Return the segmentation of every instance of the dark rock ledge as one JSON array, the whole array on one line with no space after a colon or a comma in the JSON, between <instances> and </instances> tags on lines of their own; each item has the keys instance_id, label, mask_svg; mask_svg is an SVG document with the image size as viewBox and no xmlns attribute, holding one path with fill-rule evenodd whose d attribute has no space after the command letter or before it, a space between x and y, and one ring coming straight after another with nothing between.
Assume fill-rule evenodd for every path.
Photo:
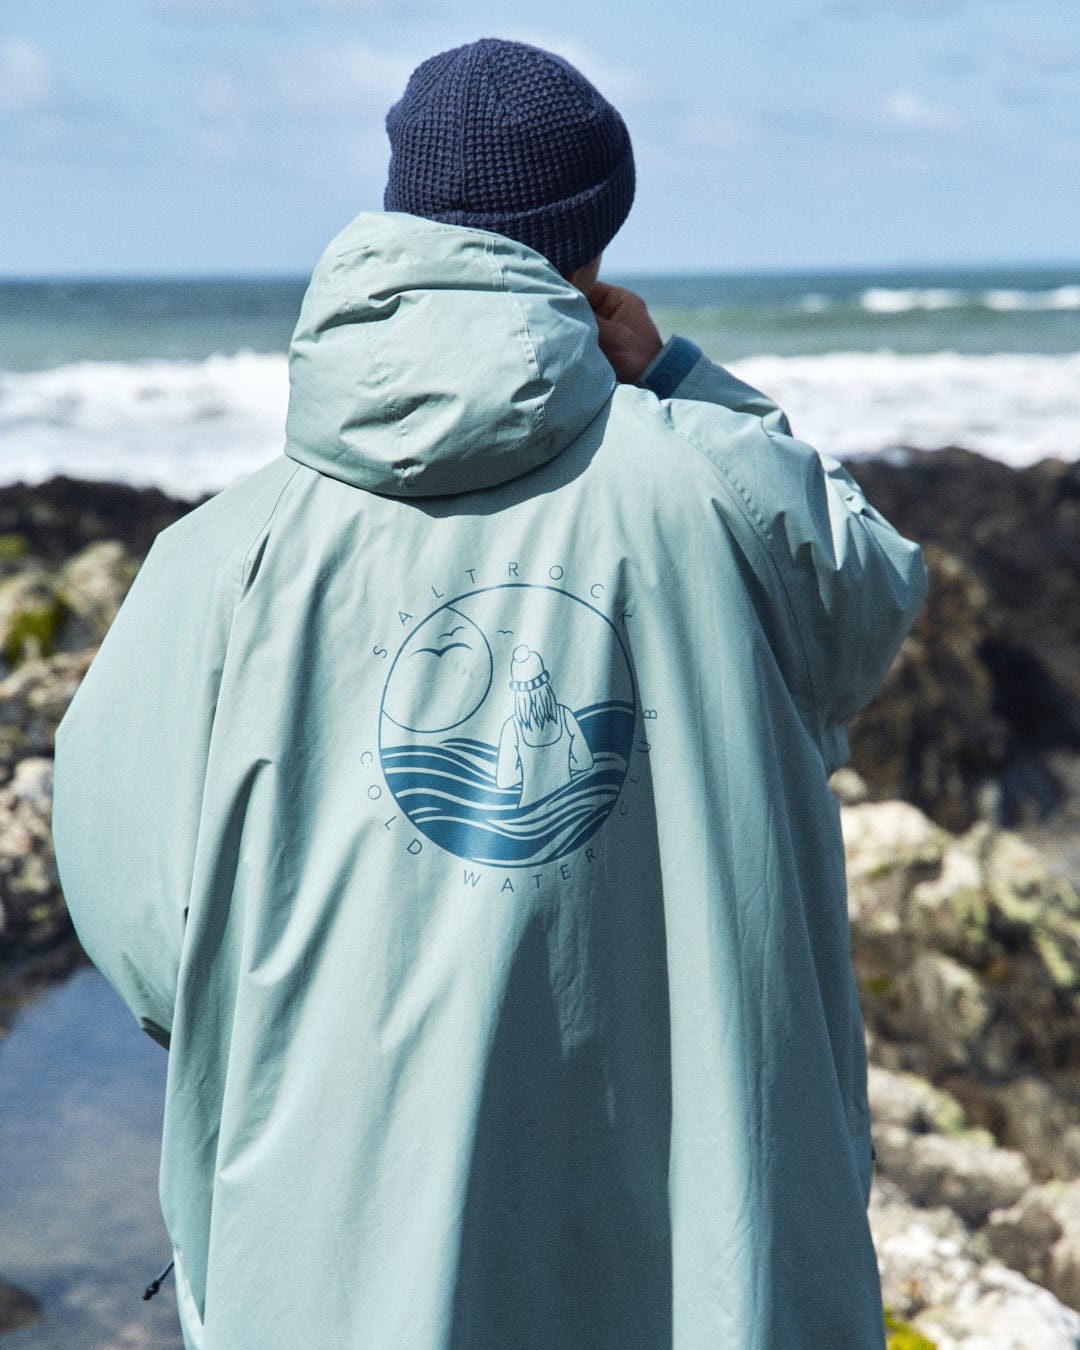
<instances>
[{"instance_id":1,"label":"dark rock ledge","mask_svg":"<svg viewBox=\"0 0 1080 1350\"><path fill-rule=\"evenodd\" d=\"M40 1319L43 1313L40 1303L29 1294L0 1280L0 1335L18 1330Z\"/></svg>"}]
</instances>

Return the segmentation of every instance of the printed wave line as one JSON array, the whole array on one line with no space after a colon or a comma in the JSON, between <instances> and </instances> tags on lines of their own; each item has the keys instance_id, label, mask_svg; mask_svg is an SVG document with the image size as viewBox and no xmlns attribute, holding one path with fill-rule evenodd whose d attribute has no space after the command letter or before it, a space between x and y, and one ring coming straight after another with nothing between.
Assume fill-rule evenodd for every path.
<instances>
[{"instance_id":1,"label":"printed wave line","mask_svg":"<svg viewBox=\"0 0 1080 1350\"><path fill-rule=\"evenodd\" d=\"M527 832L534 820L546 818L556 803L565 808L584 794L599 792L617 794L622 782L622 761L616 766L607 762L574 779L556 792L524 808L513 802L485 802L462 797L432 784L418 783L412 786L391 785L395 796L405 807L411 819L418 820L439 817L447 820L464 819L470 822L494 818L506 829ZM502 792L517 797L516 789L502 790Z\"/></svg>"},{"instance_id":2,"label":"printed wave line","mask_svg":"<svg viewBox=\"0 0 1080 1350\"><path fill-rule=\"evenodd\" d=\"M470 822L463 831L470 836L468 855L473 861L494 865L519 865L561 856L589 836L608 812L611 802L597 803L593 809L579 812L556 828L542 831L523 839L519 836L507 836L494 827L496 822ZM457 822L448 822L461 830ZM528 844L528 849L523 851L522 844ZM429 828L436 822L428 822Z\"/></svg>"},{"instance_id":3,"label":"printed wave line","mask_svg":"<svg viewBox=\"0 0 1080 1350\"><path fill-rule=\"evenodd\" d=\"M464 815L465 822L480 827L491 827L508 837L531 837L539 826L554 828L560 826L574 814L608 805L618 791L618 787L612 783L591 782L584 793L568 792L565 798L560 801L558 814L544 813L516 819L500 814ZM444 805L434 801L416 807L410 814L410 819L448 823L460 822L463 818L459 812L447 813Z\"/></svg>"}]
</instances>

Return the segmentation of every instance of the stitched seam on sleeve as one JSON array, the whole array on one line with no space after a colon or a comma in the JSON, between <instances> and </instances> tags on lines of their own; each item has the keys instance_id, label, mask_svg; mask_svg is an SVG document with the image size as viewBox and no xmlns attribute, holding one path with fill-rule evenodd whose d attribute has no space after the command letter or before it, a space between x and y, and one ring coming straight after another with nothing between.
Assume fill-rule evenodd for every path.
<instances>
[{"instance_id":1,"label":"stitched seam on sleeve","mask_svg":"<svg viewBox=\"0 0 1080 1350\"><path fill-rule=\"evenodd\" d=\"M504 267L495 253L495 239L489 239L485 251L491 265L493 275L503 293L510 302L517 316L517 338L533 378L540 379L542 375L536 348L529 329L527 316L519 297L507 280ZM534 429L538 434L546 430L547 420L546 403L540 402L534 410Z\"/></svg>"},{"instance_id":2,"label":"stitched seam on sleeve","mask_svg":"<svg viewBox=\"0 0 1080 1350\"><path fill-rule=\"evenodd\" d=\"M252 552L262 535L274 518L281 500L300 468L300 464L296 462L277 495L269 512L255 533L243 556L236 588L238 599L247 575L248 565Z\"/></svg>"},{"instance_id":3,"label":"stitched seam on sleeve","mask_svg":"<svg viewBox=\"0 0 1080 1350\"><path fill-rule=\"evenodd\" d=\"M822 754L824 730L820 707L820 699L814 681L808 655L806 638L790 593L783 571L772 550L770 532L754 500L736 476L714 458L708 447L672 423L657 405L649 405L648 412L668 430L694 449L706 459L752 528L775 575L797 643L814 721L815 734ZM749 414L731 413L735 416L753 416ZM770 435L762 428L762 435Z\"/></svg>"}]
</instances>

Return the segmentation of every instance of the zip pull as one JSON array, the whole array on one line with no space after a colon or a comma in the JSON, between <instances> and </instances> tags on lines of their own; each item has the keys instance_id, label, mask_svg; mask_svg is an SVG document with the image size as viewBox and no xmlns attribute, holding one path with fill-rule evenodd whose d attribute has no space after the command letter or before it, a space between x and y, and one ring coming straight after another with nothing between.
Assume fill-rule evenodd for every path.
<instances>
[{"instance_id":1,"label":"zip pull","mask_svg":"<svg viewBox=\"0 0 1080 1350\"><path fill-rule=\"evenodd\" d=\"M151 1299L159 1290L163 1282L173 1268L175 1260L171 1260L167 1265L146 1288L142 1296L144 1301Z\"/></svg>"}]
</instances>

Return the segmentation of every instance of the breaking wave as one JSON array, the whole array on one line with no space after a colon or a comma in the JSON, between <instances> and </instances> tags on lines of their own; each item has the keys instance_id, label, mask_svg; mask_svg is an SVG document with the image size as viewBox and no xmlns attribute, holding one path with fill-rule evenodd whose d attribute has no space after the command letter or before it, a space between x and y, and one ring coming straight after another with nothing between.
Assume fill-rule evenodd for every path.
<instances>
[{"instance_id":1,"label":"breaking wave","mask_svg":"<svg viewBox=\"0 0 1080 1350\"><path fill-rule=\"evenodd\" d=\"M396 744L381 749L382 768L391 792L411 820L429 839L453 854L489 866L515 866L544 863L571 853L591 836L613 808L624 780L633 728L633 709L629 704L611 702L592 706L575 714L595 759L592 769L551 794L527 806L518 806L519 790L498 788L495 778L497 748L475 739L456 737L425 745Z\"/></svg>"},{"instance_id":2,"label":"breaking wave","mask_svg":"<svg viewBox=\"0 0 1080 1350\"><path fill-rule=\"evenodd\" d=\"M765 390L787 412L796 435L825 453L842 457L903 447L932 449L956 444L1018 467L1049 456L1080 460L1080 353L1045 355L1021 354L970 355L945 352L922 355L899 355L889 352L836 352L817 356L786 357L759 356L732 363L733 370L752 385Z\"/></svg>"},{"instance_id":3,"label":"breaking wave","mask_svg":"<svg viewBox=\"0 0 1080 1350\"><path fill-rule=\"evenodd\" d=\"M286 357L241 353L192 361L82 362L37 371L0 371L0 481L39 482L55 474L159 487L184 498L219 489L282 453L288 393ZM932 449L955 443L1018 466L1049 455L1080 459L1080 356L1077 352L980 354L946 351L910 355L887 351L836 350L816 355L759 355L728 363L735 372L768 393L788 411L797 434L824 452L843 456L906 445ZM1036 292L1001 292L995 304L1024 306ZM719 338L701 334L707 352L723 361L730 356Z\"/></svg>"},{"instance_id":4,"label":"breaking wave","mask_svg":"<svg viewBox=\"0 0 1080 1350\"><path fill-rule=\"evenodd\" d=\"M287 361L284 355L243 352L198 360L126 362L82 361L39 371L0 371L0 435L2 479L35 482L56 474L158 487L184 497L215 490L269 461L282 450L288 393Z\"/></svg>"},{"instance_id":5,"label":"breaking wave","mask_svg":"<svg viewBox=\"0 0 1080 1350\"><path fill-rule=\"evenodd\" d=\"M975 290L944 287L923 287L901 288L872 287L862 291L858 301L864 311L874 314L897 314L920 310L928 311L959 308L982 309L1000 312L1068 311L1080 310L1080 285L1066 285L1038 290L996 288Z\"/></svg>"}]
</instances>

